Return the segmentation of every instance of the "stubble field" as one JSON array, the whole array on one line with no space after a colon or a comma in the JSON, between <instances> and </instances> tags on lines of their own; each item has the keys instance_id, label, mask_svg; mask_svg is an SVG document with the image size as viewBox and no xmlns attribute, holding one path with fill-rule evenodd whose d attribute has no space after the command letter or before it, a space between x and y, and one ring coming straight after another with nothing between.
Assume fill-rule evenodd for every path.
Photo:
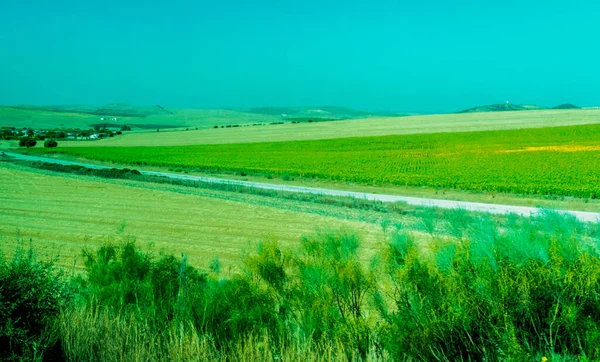
<instances>
[{"instance_id":1,"label":"stubble field","mask_svg":"<svg viewBox=\"0 0 600 362\"><path fill-rule=\"evenodd\" d=\"M178 255L185 252L193 265L206 268L217 255L225 267L237 266L244 251L254 251L259 241L273 239L285 244L296 244L301 236L313 233L318 229L334 229L347 228L357 231L365 240L365 258L371 255L381 234L377 215L342 210L324 205L306 205L302 203L226 192L121 180L111 180L46 172L0 162L0 251L10 255L18 244L23 243L28 246L30 239L38 254L44 258L58 258L58 265L72 269L76 257L79 261L75 267L82 268L81 251L84 247L92 250L108 242L119 244L124 238L135 237L139 245L145 249L152 243L152 250Z\"/></svg>"}]
</instances>

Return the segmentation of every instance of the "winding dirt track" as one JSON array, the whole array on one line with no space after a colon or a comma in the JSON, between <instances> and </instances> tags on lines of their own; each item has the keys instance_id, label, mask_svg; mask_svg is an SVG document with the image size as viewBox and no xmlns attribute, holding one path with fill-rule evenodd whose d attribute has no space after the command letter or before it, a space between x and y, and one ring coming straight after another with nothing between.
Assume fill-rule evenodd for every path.
<instances>
[{"instance_id":1,"label":"winding dirt track","mask_svg":"<svg viewBox=\"0 0 600 362\"><path fill-rule=\"evenodd\" d=\"M473 202L433 199L358 192L319 188L274 184L209 177L184 175L174 173L150 171L138 169L142 175L161 176L176 179L235 185L288 192L305 193L348 197L386 202L402 202L416 206L434 207L448 209L458 209L495 214L516 214L524 216L533 216L543 212L540 208L520 206L492 204ZM108 166L102 166L85 163L5 152L7 156L22 160L46 162L67 165L76 165L98 169L113 168ZM560 213L573 215L579 220L585 222L600 222L600 213L566 210L556 210Z\"/></svg>"}]
</instances>

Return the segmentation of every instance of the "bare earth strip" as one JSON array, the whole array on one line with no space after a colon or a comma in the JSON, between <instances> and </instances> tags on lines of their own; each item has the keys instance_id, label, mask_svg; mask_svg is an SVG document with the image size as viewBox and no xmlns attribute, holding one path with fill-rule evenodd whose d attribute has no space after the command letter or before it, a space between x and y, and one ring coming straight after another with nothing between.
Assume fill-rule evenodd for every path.
<instances>
[{"instance_id":1,"label":"bare earth strip","mask_svg":"<svg viewBox=\"0 0 600 362\"><path fill-rule=\"evenodd\" d=\"M509 205L489 204L483 203L411 197L348 191L298 186L284 185L247 181L198 176L184 175L166 172L138 170L144 175L168 177L174 179L230 184L257 188L291 192L307 193L323 195L348 197L386 202L404 202L410 205L451 209L458 209L495 214L516 214L524 216L534 216L544 211L539 208ZM23 160L47 162L68 165L78 165L90 168L110 168L110 167L70 161L11 153L7 153L7 155ZM582 222L600 222L600 213L565 210L559 210L560 213L572 215Z\"/></svg>"}]
</instances>

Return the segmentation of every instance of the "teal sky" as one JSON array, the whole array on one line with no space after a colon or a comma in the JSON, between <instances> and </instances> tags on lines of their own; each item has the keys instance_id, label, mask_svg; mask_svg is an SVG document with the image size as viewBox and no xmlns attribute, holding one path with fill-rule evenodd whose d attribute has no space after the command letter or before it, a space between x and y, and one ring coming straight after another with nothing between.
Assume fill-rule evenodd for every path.
<instances>
[{"instance_id":1,"label":"teal sky","mask_svg":"<svg viewBox=\"0 0 600 362\"><path fill-rule=\"evenodd\" d=\"M477 105L504 102L535 104L550 106L568 102L584 106L600 106L600 0L414 1L290 1L174 0L164 1L2 0L0 4L0 104L101 104L119 102L143 105L159 104L172 107L211 107L307 105L338 105L371 110L390 110L410 112L451 112Z\"/></svg>"}]
</instances>

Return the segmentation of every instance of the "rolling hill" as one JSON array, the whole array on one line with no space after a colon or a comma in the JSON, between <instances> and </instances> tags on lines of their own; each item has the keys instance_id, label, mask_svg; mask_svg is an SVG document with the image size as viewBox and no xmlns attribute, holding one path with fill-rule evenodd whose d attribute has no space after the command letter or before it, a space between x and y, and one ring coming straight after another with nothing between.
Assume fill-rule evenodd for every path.
<instances>
[{"instance_id":1,"label":"rolling hill","mask_svg":"<svg viewBox=\"0 0 600 362\"><path fill-rule=\"evenodd\" d=\"M276 116L221 109L167 109L160 106L141 107L124 104L112 104L98 107L92 106L0 106L0 127L32 128L37 129L70 128L88 129L97 124L106 124L110 128L119 128L126 124L136 130L153 129L196 128L200 129L218 126L260 123L270 123L280 121L282 117Z\"/></svg>"},{"instance_id":2,"label":"rolling hill","mask_svg":"<svg viewBox=\"0 0 600 362\"><path fill-rule=\"evenodd\" d=\"M508 103L503 103L501 104L496 104L480 106L475 107L463 110L455 113L465 113L488 112L494 112L515 111L538 110L546 109L540 106L534 105L523 105Z\"/></svg>"},{"instance_id":3,"label":"rolling hill","mask_svg":"<svg viewBox=\"0 0 600 362\"><path fill-rule=\"evenodd\" d=\"M565 103L567 104L562 104L554 107L551 109L578 109L582 108L573 104Z\"/></svg>"},{"instance_id":4,"label":"rolling hill","mask_svg":"<svg viewBox=\"0 0 600 362\"><path fill-rule=\"evenodd\" d=\"M287 107L258 107L242 109L238 109L246 112L251 113L279 116L285 115L285 117L302 118L309 118L311 117L325 119L351 119L371 117L383 117L404 116L405 114L395 112L379 111L365 111L348 108L347 107L331 106L324 106Z\"/></svg>"}]
</instances>

